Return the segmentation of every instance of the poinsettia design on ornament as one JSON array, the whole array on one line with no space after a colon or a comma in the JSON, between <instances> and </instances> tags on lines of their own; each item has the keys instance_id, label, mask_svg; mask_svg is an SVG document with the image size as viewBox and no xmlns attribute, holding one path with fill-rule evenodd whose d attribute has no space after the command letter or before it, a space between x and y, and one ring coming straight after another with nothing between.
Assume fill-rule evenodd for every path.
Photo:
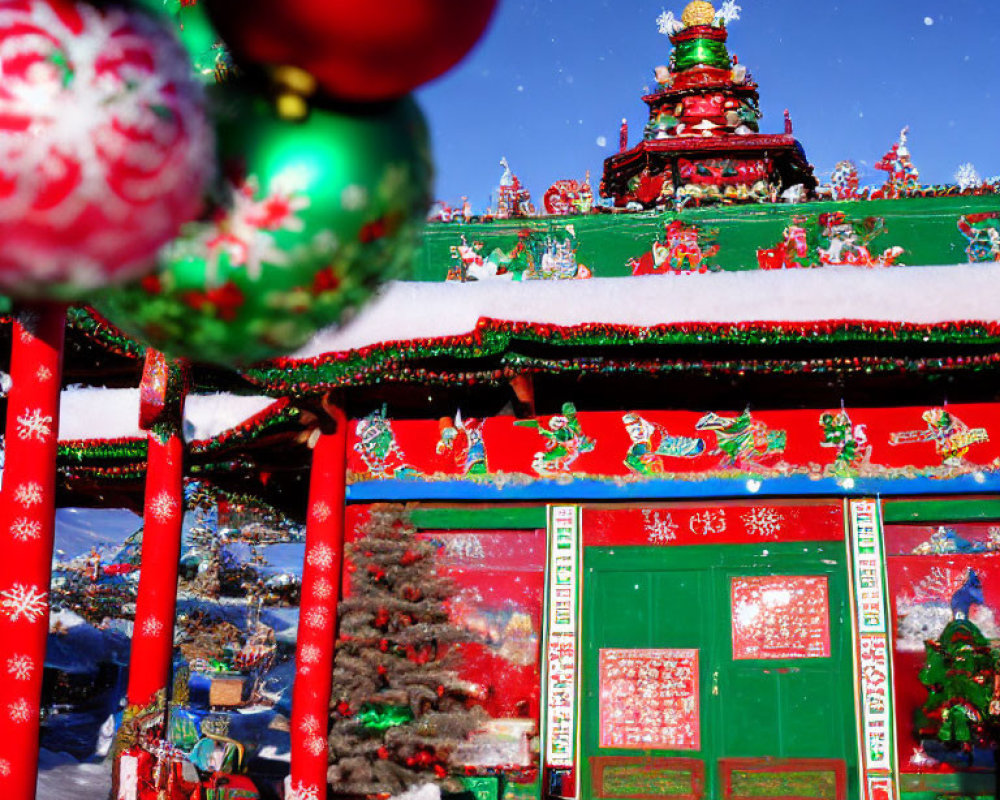
<instances>
[{"instance_id":1,"label":"poinsettia design on ornament","mask_svg":"<svg viewBox=\"0 0 1000 800\"><path fill-rule=\"evenodd\" d=\"M213 286L220 281L220 268L224 260L229 267L243 267L248 279L255 282L260 280L264 263L282 267L289 263L289 256L276 245L274 233L281 231L302 232L305 223L297 214L310 206L310 199L302 192L306 185L306 177L294 170L287 170L271 180L268 192L262 196L258 177L252 175L233 181L230 186L231 200L229 208L218 212L211 228L203 235L202 244L208 253L206 283Z\"/></svg>"}]
</instances>

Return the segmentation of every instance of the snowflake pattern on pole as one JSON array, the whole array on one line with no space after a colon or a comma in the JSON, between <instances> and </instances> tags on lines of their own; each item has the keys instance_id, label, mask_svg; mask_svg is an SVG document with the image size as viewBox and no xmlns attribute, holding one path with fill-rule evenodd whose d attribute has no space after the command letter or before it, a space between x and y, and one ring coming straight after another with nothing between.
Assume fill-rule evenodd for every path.
<instances>
[{"instance_id":1,"label":"snowflake pattern on pole","mask_svg":"<svg viewBox=\"0 0 1000 800\"><path fill-rule=\"evenodd\" d=\"M318 735L321 729L321 722L318 717L310 715L303 718L299 726L300 731L308 735Z\"/></svg>"},{"instance_id":2,"label":"snowflake pattern on pole","mask_svg":"<svg viewBox=\"0 0 1000 800\"><path fill-rule=\"evenodd\" d=\"M329 569L333 566L334 556L334 551L328 544L322 543L311 548L307 555L306 560L309 565L323 569Z\"/></svg>"},{"instance_id":3,"label":"snowflake pattern on pole","mask_svg":"<svg viewBox=\"0 0 1000 800\"><path fill-rule=\"evenodd\" d=\"M10 720L16 724L24 724L31 720L33 713L31 704L25 699L21 698L12 703L8 704L8 713Z\"/></svg>"},{"instance_id":4,"label":"snowflake pattern on pole","mask_svg":"<svg viewBox=\"0 0 1000 800\"><path fill-rule=\"evenodd\" d=\"M40 383L45 383L53 378L53 371L49 368L41 364L36 371L36 380Z\"/></svg>"},{"instance_id":5,"label":"snowflake pattern on pole","mask_svg":"<svg viewBox=\"0 0 1000 800\"><path fill-rule=\"evenodd\" d=\"M30 680L35 668L35 665L31 657L25 654L14 654L7 659L7 673L12 676L14 680L23 681Z\"/></svg>"},{"instance_id":6,"label":"snowflake pattern on pole","mask_svg":"<svg viewBox=\"0 0 1000 800\"><path fill-rule=\"evenodd\" d=\"M322 654L321 650L318 646L311 644L306 644L301 648L300 659L304 664L314 664L318 662Z\"/></svg>"},{"instance_id":7,"label":"snowflake pattern on pole","mask_svg":"<svg viewBox=\"0 0 1000 800\"><path fill-rule=\"evenodd\" d=\"M306 740L305 747L313 756L318 756L327 750L327 741L321 736L311 736Z\"/></svg>"},{"instance_id":8,"label":"snowflake pattern on pole","mask_svg":"<svg viewBox=\"0 0 1000 800\"><path fill-rule=\"evenodd\" d=\"M330 581L324 578L321 578L313 584L313 592L315 597L320 600L325 600L330 598L333 593L333 587Z\"/></svg>"},{"instance_id":9,"label":"snowflake pattern on pole","mask_svg":"<svg viewBox=\"0 0 1000 800\"><path fill-rule=\"evenodd\" d=\"M23 440L35 439L40 442L46 442L52 434L52 416L43 415L41 409L36 408L24 413L16 419L18 437Z\"/></svg>"},{"instance_id":10,"label":"snowflake pattern on pole","mask_svg":"<svg viewBox=\"0 0 1000 800\"><path fill-rule=\"evenodd\" d=\"M771 507L755 507L741 517L748 535L763 538L776 539L781 531L784 520L784 516Z\"/></svg>"},{"instance_id":11,"label":"snowflake pattern on pole","mask_svg":"<svg viewBox=\"0 0 1000 800\"><path fill-rule=\"evenodd\" d=\"M10 531L11 536L17 541L24 543L41 538L42 526L41 522L29 519L25 517L20 517L11 524Z\"/></svg>"},{"instance_id":12,"label":"snowflake pattern on pole","mask_svg":"<svg viewBox=\"0 0 1000 800\"><path fill-rule=\"evenodd\" d=\"M321 523L327 521L330 517L332 513L329 505L323 501L318 501L313 504L311 511L312 518Z\"/></svg>"},{"instance_id":13,"label":"snowflake pattern on pole","mask_svg":"<svg viewBox=\"0 0 1000 800\"><path fill-rule=\"evenodd\" d=\"M29 508L35 505L41 504L43 500L43 487L38 482L27 482L19 485L15 491L15 501L24 507Z\"/></svg>"},{"instance_id":14,"label":"snowflake pattern on pole","mask_svg":"<svg viewBox=\"0 0 1000 800\"><path fill-rule=\"evenodd\" d=\"M309 627L319 629L323 629L329 626L331 622L331 614L328 609L320 607L313 607L306 612L304 616L304 623Z\"/></svg>"},{"instance_id":15,"label":"snowflake pattern on pole","mask_svg":"<svg viewBox=\"0 0 1000 800\"><path fill-rule=\"evenodd\" d=\"M147 637L157 637L161 635L165 628L165 624L160 620L154 617L149 617L141 624L141 635Z\"/></svg>"},{"instance_id":16,"label":"snowflake pattern on pole","mask_svg":"<svg viewBox=\"0 0 1000 800\"><path fill-rule=\"evenodd\" d=\"M156 521L162 524L169 522L177 515L179 506L177 502L169 491L162 491L154 497L149 506L150 513Z\"/></svg>"},{"instance_id":17,"label":"snowflake pattern on pole","mask_svg":"<svg viewBox=\"0 0 1000 800\"><path fill-rule=\"evenodd\" d=\"M9 760L4 759L0 759L0 777L7 777L11 774L12 766Z\"/></svg>"},{"instance_id":18,"label":"snowflake pattern on pole","mask_svg":"<svg viewBox=\"0 0 1000 800\"><path fill-rule=\"evenodd\" d=\"M34 622L48 612L47 592L40 592L38 587L15 582L11 588L0 593L0 604L11 621L15 622L22 618L29 622Z\"/></svg>"},{"instance_id":19,"label":"snowflake pattern on pole","mask_svg":"<svg viewBox=\"0 0 1000 800\"><path fill-rule=\"evenodd\" d=\"M292 787L287 800L320 800L319 787L315 786L307 786L304 782L299 782L296 786Z\"/></svg>"}]
</instances>

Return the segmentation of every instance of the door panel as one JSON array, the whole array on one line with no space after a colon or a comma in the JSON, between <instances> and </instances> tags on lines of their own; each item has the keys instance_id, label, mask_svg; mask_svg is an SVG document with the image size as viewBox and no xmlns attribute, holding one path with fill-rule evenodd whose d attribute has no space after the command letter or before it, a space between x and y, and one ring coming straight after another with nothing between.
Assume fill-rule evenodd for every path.
<instances>
[{"instance_id":1,"label":"door panel","mask_svg":"<svg viewBox=\"0 0 1000 800\"><path fill-rule=\"evenodd\" d=\"M629 756L643 763L649 759L692 758L703 761L705 798L721 797L718 773L719 759L748 758L842 759L847 763L852 795L857 790L851 633L847 615L847 582L844 547L838 543L771 544L767 546L586 548L584 555L581 772L583 800L595 797L590 778L592 758ZM644 648L697 649L699 664L700 751L600 747L598 656L602 648L640 649ZM829 657L733 659L731 582L734 577L773 576L826 576L829 622Z\"/></svg>"}]
</instances>

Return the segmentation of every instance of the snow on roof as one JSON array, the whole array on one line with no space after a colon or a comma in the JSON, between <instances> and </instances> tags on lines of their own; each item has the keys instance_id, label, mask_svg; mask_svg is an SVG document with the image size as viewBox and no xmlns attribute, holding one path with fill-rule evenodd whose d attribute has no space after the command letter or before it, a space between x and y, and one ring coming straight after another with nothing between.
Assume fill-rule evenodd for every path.
<instances>
[{"instance_id":1,"label":"snow on roof","mask_svg":"<svg viewBox=\"0 0 1000 800\"><path fill-rule=\"evenodd\" d=\"M834 265L820 268L589 279L585 280L516 282L491 280L469 283L433 283L397 282L389 284L356 318L340 329L324 329L292 357L305 358L391 341L459 335L472 331L480 317L571 326L589 323L612 323L639 326L697 322L732 323L758 321L795 322L850 320L928 324L952 321L1000 321L1000 263L925 267L864 268Z\"/></svg>"},{"instance_id":2,"label":"snow on roof","mask_svg":"<svg viewBox=\"0 0 1000 800\"><path fill-rule=\"evenodd\" d=\"M59 439L66 440L143 437L145 433L138 427L139 413L139 389L70 388L61 392ZM276 401L272 398L259 396L240 396L228 394L190 395L185 400L184 431L187 440L212 438L253 416Z\"/></svg>"}]
</instances>

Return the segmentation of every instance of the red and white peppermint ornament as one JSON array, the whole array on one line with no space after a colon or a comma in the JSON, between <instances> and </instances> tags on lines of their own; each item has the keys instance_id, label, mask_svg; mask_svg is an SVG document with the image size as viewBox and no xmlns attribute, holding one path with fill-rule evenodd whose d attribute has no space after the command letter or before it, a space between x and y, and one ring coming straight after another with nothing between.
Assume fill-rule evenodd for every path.
<instances>
[{"instance_id":1,"label":"red and white peppermint ornament","mask_svg":"<svg viewBox=\"0 0 1000 800\"><path fill-rule=\"evenodd\" d=\"M194 81L186 54L168 31L146 15L113 7L104 10L67 0L0 0L0 242L0 290L12 296L75 299L91 288L138 276L150 268L155 251L177 234L180 225L198 214L213 154L212 136L199 86Z\"/></svg>"}]
</instances>

